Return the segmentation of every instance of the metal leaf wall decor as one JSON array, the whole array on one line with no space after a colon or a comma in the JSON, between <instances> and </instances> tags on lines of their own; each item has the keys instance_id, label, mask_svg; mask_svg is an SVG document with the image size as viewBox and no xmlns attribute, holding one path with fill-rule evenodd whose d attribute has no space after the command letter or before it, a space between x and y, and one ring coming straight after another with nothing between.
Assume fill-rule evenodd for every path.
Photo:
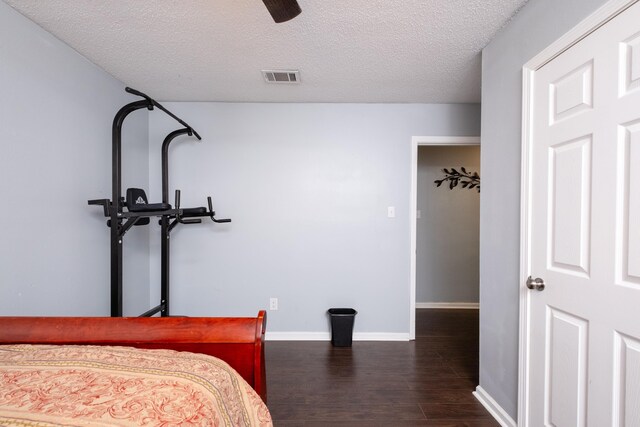
<instances>
[{"instance_id":1,"label":"metal leaf wall decor","mask_svg":"<svg viewBox=\"0 0 640 427\"><path fill-rule=\"evenodd\" d=\"M434 181L437 187L440 187L443 183L448 182L449 189L453 189L459 185L463 188L468 189L472 189L476 188L479 193L480 191L480 175L476 172L470 173L462 166L459 171L453 168L449 169L445 168L441 170L445 173L445 177L439 180Z\"/></svg>"}]
</instances>

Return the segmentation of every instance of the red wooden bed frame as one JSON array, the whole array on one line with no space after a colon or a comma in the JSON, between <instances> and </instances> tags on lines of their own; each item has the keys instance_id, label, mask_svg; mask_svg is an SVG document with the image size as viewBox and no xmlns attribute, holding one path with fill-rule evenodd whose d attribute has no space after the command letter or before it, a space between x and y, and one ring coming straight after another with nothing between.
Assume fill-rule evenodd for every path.
<instances>
[{"instance_id":1,"label":"red wooden bed frame","mask_svg":"<svg viewBox=\"0 0 640 427\"><path fill-rule=\"evenodd\" d=\"M256 391L266 404L267 395L265 369L264 339L266 324L266 312L262 309L255 318L243 317L210 318L198 317L46 317L0 317L0 344L56 344L127 346L151 349L170 349L211 355L223 360L233 367Z\"/></svg>"}]
</instances>

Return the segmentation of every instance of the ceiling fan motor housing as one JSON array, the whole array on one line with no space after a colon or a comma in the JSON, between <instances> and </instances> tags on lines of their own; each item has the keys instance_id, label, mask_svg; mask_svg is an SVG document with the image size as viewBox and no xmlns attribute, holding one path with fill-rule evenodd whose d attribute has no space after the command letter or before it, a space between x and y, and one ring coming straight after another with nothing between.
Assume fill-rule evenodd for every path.
<instances>
[{"instance_id":1,"label":"ceiling fan motor housing","mask_svg":"<svg viewBox=\"0 0 640 427\"><path fill-rule=\"evenodd\" d=\"M296 0L263 0L264 3L272 17L276 23L280 23L285 22L292 19L301 13L301 9Z\"/></svg>"}]
</instances>

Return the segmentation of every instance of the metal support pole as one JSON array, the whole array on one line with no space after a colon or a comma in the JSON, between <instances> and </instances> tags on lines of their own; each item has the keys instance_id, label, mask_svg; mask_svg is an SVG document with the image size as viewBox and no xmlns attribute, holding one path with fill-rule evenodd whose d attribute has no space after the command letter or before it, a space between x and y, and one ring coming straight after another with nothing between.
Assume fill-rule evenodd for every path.
<instances>
[{"instance_id":1,"label":"metal support pole","mask_svg":"<svg viewBox=\"0 0 640 427\"><path fill-rule=\"evenodd\" d=\"M160 221L161 227L161 301L160 305L163 307L161 311L161 316L164 317L170 316L170 306L169 302L170 294L170 232L173 227L170 227L170 218L167 216L162 216ZM170 143L177 137L185 134L192 135L192 130L189 128L185 128L174 131L167 135L162 144L162 202L169 204L168 193L169 189L168 178L168 151Z\"/></svg>"},{"instance_id":2,"label":"metal support pole","mask_svg":"<svg viewBox=\"0 0 640 427\"><path fill-rule=\"evenodd\" d=\"M170 267L170 236L169 217L163 216L161 219L161 300L160 305L163 307L161 311L161 316L166 317L170 315L169 295Z\"/></svg>"},{"instance_id":3,"label":"metal support pole","mask_svg":"<svg viewBox=\"0 0 640 427\"><path fill-rule=\"evenodd\" d=\"M162 146L162 203L170 203L168 197L169 192L168 161L168 152L170 143L178 136L188 134L190 137L193 133L190 128L185 128L183 129L175 130L167 135L164 140Z\"/></svg>"},{"instance_id":4,"label":"metal support pole","mask_svg":"<svg viewBox=\"0 0 640 427\"><path fill-rule=\"evenodd\" d=\"M112 127L112 199L110 209L110 221L111 227L110 231L111 241L111 317L119 317L123 316L123 270L122 266L123 260L123 247L121 233L121 228L122 220L120 216L123 210L123 204L121 198L121 151L122 125L127 115L136 110L144 108L153 109L153 104L146 100L131 103L124 106L115 115Z\"/></svg>"}]
</instances>

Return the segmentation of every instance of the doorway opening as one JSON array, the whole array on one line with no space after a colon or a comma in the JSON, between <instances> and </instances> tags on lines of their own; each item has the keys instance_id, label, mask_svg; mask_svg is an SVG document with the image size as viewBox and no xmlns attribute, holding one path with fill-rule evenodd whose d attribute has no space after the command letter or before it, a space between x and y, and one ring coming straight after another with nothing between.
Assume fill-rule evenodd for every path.
<instances>
[{"instance_id":1,"label":"doorway opening","mask_svg":"<svg viewBox=\"0 0 640 427\"><path fill-rule=\"evenodd\" d=\"M469 198L459 196L473 196L479 199L476 189L464 188L460 185L451 191L445 182L439 189L432 184L438 195L432 198L432 204L424 200L423 194L419 194L419 176L421 181L429 180L436 174L443 174L441 169L453 167L457 169L464 165L471 172L479 172L479 137L434 137L424 136L412 138L410 221L411 226L410 277L410 340L416 340L416 321L417 295L421 296L420 307L477 308L477 295L479 284L476 278L475 289L467 283L459 287L451 284L453 280L474 281L471 276L477 275L478 252L476 248L466 248L461 252L455 250L456 242L465 237L464 229L453 224L445 225L434 222L444 217L450 220L467 213L461 211L469 208ZM420 249L421 256L425 251L432 254L428 260L432 267L421 264L418 271L417 253ZM443 262L438 256L452 252L460 257ZM471 230L478 228L479 210L470 225ZM466 273L466 278L452 277L450 272ZM473 257L473 264L466 269L457 267L469 262ZM452 160L459 156L457 163L468 162L467 164L448 164ZM425 304L423 299L431 299L432 305ZM465 153L464 147L476 149ZM470 240L477 242L478 236L475 230L476 235ZM432 152L422 151L430 148L436 148ZM431 157L433 161L425 161L426 156ZM427 237L431 228L431 242ZM447 229L452 235L447 237ZM434 180L443 177L437 175ZM447 150L448 146L455 150ZM477 160L472 161L475 155Z\"/></svg>"}]
</instances>

